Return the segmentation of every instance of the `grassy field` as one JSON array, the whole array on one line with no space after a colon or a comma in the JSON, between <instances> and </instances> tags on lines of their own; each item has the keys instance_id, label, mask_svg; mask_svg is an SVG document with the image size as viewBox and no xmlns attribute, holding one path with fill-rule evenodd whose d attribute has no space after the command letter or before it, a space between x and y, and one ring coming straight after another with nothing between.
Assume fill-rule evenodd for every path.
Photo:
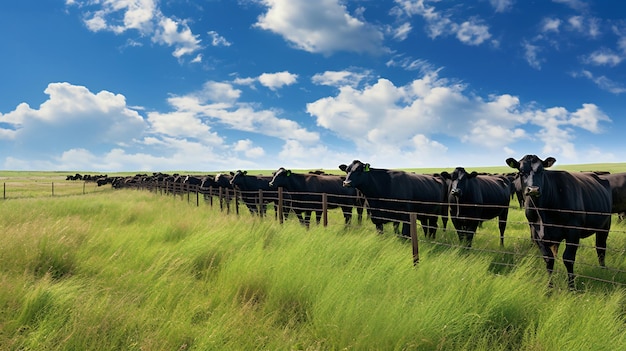
<instances>
[{"instance_id":1,"label":"grassy field","mask_svg":"<svg viewBox=\"0 0 626 351\"><path fill-rule=\"evenodd\" d=\"M557 261L556 288L548 289L544 264L528 237L528 227L519 208L511 211L504 250L499 248L495 221L486 222L475 237L474 250L459 249L455 232L439 230L436 241L425 240L420 232L420 262L413 267L410 243L389 233L378 235L370 222L344 227L340 212L331 213L329 227L314 226L307 230L292 219L280 225L272 216L260 220L244 212L229 215L203 202L198 206L184 198L131 190L110 190L77 196L19 198L0 201L0 350L466 350L626 350L626 299L625 224L615 224L608 243L607 270L597 267L592 239L585 239L577 259L578 292L570 292L566 287L562 263Z\"/></svg>"}]
</instances>

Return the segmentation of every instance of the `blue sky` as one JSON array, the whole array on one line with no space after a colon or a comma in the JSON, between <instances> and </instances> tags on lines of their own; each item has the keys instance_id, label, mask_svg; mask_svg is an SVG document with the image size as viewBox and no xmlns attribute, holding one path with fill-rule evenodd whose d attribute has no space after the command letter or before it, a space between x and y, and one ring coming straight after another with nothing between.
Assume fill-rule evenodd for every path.
<instances>
[{"instance_id":1,"label":"blue sky","mask_svg":"<svg viewBox=\"0 0 626 351\"><path fill-rule=\"evenodd\" d=\"M502 0L451 1L408 0L21 0L2 2L0 12L0 169L19 170L153 171L184 170L203 172L240 169L329 168L358 159L376 167L393 168L502 166L506 158L533 154L556 157L558 164L626 162L626 7L621 0L554 0L550 1Z\"/></svg>"}]
</instances>

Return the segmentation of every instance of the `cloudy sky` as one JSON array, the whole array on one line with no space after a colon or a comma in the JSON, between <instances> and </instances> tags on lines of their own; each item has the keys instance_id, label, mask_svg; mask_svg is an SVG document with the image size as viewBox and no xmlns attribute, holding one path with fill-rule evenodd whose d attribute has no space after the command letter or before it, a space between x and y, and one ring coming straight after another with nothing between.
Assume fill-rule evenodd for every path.
<instances>
[{"instance_id":1,"label":"cloudy sky","mask_svg":"<svg viewBox=\"0 0 626 351\"><path fill-rule=\"evenodd\" d=\"M291 168L330 168L357 159L383 168L457 167L504 165L505 158L533 154L556 157L558 164L626 162L626 14L621 0L478 0L474 1L398 0L12 0L0 4L0 169L19 170L153 171L183 170L202 171Z\"/></svg>"}]
</instances>

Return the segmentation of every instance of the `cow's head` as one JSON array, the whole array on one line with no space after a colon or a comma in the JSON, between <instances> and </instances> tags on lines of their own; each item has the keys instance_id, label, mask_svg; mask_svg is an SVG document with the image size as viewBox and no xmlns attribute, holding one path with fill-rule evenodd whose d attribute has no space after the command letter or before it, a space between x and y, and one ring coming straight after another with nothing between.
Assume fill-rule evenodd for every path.
<instances>
[{"instance_id":1,"label":"cow's head","mask_svg":"<svg viewBox=\"0 0 626 351\"><path fill-rule=\"evenodd\" d=\"M451 175L450 195L458 198L462 197L464 193L467 193L467 184L468 180L477 176L478 172L467 173L465 169L461 167L457 167Z\"/></svg>"},{"instance_id":2,"label":"cow's head","mask_svg":"<svg viewBox=\"0 0 626 351\"><path fill-rule=\"evenodd\" d=\"M244 176L247 175L247 171L244 171L238 170L235 172L230 172L231 176L230 184L234 186L240 185L243 181Z\"/></svg>"},{"instance_id":3,"label":"cow's head","mask_svg":"<svg viewBox=\"0 0 626 351\"><path fill-rule=\"evenodd\" d=\"M537 155L526 155L519 161L509 157L506 161L507 165L518 170L524 196L528 196L537 197L541 196L542 188L544 180L544 168L549 168L556 162L556 158L550 157L546 158L546 160L541 160Z\"/></svg>"},{"instance_id":4,"label":"cow's head","mask_svg":"<svg viewBox=\"0 0 626 351\"><path fill-rule=\"evenodd\" d=\"M343 182L343 187L353 187L357 188L362 183L362 179L366 176L366 173L370 172L370 167L369 163L363 163L359 160L355 160L349 165L342 164L338 168L348 174Z\"/></svg>"},{"instance_id":5,"label":"cow's head","mask_svg":"<svg viewBox=\"0 0 626 351\"><path fill-rule=\"evenodd\" d=\"M202 177L200 185L201 190L202 189L208 189L209 187L216 186L215 180L213 176L208 175L203 177Z\"/></svg>"},{"instance_id":6,"label":"cow's head","mask_svg":"<svg viewBox=\"0 0 626 351\"><path fill-rule=\"evenodd\" d=\"M270 187L284 187L288 180L289 179L286 178L291 176L291 170L288 170L282 167L275 172L274 171L273 177L269 184Z\"/></svg>"},{"instance_id":7,"label":"cow's head","mask_svg":"<svg viewBox=\"0 0 626 351\"><path fill-rule=\"evenodd\" d=\"M230 182L231 178L230 174L224 173L220 173L215 176L215 182L217 186L225 188L230 188L231 186Z\"/></svg>"}]
</instances>

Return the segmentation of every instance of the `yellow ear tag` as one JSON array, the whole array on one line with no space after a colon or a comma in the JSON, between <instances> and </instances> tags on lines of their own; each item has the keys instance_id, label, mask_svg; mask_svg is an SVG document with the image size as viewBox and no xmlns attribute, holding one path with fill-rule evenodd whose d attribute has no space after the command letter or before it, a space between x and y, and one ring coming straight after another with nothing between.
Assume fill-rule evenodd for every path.
<instances>
[{"instance_id":1,"label":"yellow ear tag","mask_svg":"<svg viewBox=\"0 0 626 351\"><path fill-rule=\"evenodd\" d=\"M370 170L370 165L368 164L366 164L364 170L365 172L369 172Z\"/></svg>"},{"instance_id":2,"label":"yellow ear tag","mask_svg":"<svg viewBox=\"0 0 626 351\"><path fill-rule=\"evenodd\" d=\"M287 176L290 176L291 175L291 171L289 169L287 172Z\"/></svg>"}]
</instances>

